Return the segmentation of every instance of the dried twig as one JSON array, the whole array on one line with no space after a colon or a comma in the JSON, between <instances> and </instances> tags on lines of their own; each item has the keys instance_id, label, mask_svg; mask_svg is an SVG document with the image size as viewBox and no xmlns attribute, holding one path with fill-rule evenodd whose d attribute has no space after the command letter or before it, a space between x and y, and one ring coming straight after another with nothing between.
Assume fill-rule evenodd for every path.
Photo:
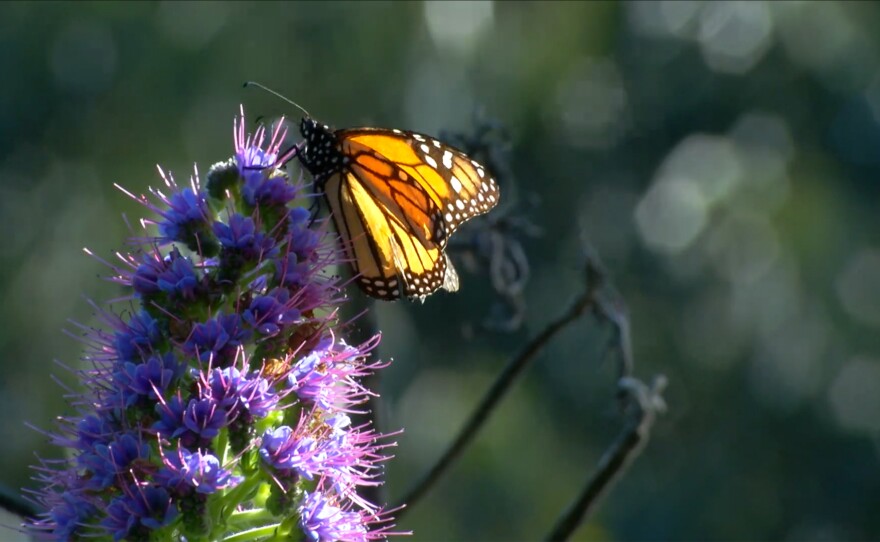
<instances>
[{"instance_id":1,"label":"dried twig","mask_svg":"<svg viewBox=\"0 0 880 542\"><path fill-rule=\"evenodd\" d=\"M525 303L524 290L530 276L530 266L521 240L526 237L538 237L541 230L525 218L513 203L492 214L477 218L461 236L450 241L447 251L463 262L466 268L473 272L484 271L489 275L492 287L498 299L493 309L501 317L488 318L480 325L484 330L513 332L520 328L525 318Z\"/></svg>"},{"instance_id":2,"label":"dried twig","mask_svg":"<svg viewBox=\"0 0 880 542\"><path fill-rule=\"evenodd\" d=\"M517 377L553 337L587 311L591 311L600 322L610 323L614 329L614 336L608 350L616 353L619 363L618 393L623 412L631 417L620 436L608 449L600 462L598 471L590 478L582 491L560 518L548 536L548 540L564 540L576 529L610 486L624 471L644 445L656 415L665 409L661 394L666 382L663 376L656 377L653 386L649 387L632 376L634 366L630 337L630 326L624 303L614 288L606 281L606 274L598 258L593 251L587 248L584 270L585 291L566 312L550 324L515 356L499 375L459 434L436 463L402 500L409 507L398 514L398 518L422 498L465 449Z\"/></svg>"},{"instance_id":3,"label":"dried twig","mask_svg":"<svg viewBox=\"0 0 880 542\"><path fill-rule=\"evenodd\" d=\"M659 376L650 387L636 379L628 377L620 379L619 384L620 391L630 400L636 411L619 436L609 447L599 462L598 470L590 477L581 492L560 517L551 531L545 539L554 542L567 540L597 504L599 500L621 476L632 461L644 447L657 414L665 411L665 404L661 396L666 381L665 377Z\"/></svg>"},{"instance_id":4,"label":"dried twig","mask_svg":"<svg viewBox=\"0 0 880 542\"><path fill-rule=\"evenodd\" d=\"M618 396L623 414L629 416L629 420L618 437L608 448L599 463L598 469L588 480L580 493L560 517L545 539L553 542L567 539L595 507L599 500L622 474L645 445L657 414L666 411L662 393L666 385L666 378L662 375L656 376L652 385L648 386L633 376L634 362L630 336L630 325L625 304L616 289L606 279L607 275L594 251L584 242L588 272L594 275L593 281L603 283L593 305L593 313L600 322L610 323L614 329L614 335L609 345L609 351L616 353L619 363Z\"/></svg>"},{"instance_id":5,"label":"dried twig","mask_svg":"<svg viewBox=\"0 0 880 542\"><path fill-rule=\"evenodd\" d=\"M462 452L509 389L517 377L528 365L559 332L575 321L596 304L596 294L600 281L595 267L589 264L585 276L586 290L561 316L552 322L514 357L498 376L456 438L437 462L411 490L406 494L400 503L406 503L407 507L398 512L398 519L418 502Z\"/></svg>"}]
</instances>

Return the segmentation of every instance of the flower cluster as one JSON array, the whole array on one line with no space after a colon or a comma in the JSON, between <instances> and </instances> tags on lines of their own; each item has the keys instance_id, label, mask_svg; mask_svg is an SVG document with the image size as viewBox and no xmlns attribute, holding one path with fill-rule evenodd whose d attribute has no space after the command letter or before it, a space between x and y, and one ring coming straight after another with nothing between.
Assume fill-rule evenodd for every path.
<instances>
[{"instance_id":1,"label":"flower cluster","mask_svg":"<svg viewBox=\"0 0 880 542\"><path fill-rule=\"evenodd\" d=\"M358 490L379 483L385 438L366 425L355 425L349 417L370 395L358 380L385 365L367 360L379 337L359 346L348 346L335 332L337 307L344 299L339 282L324 271L336 262L333 236L293 201L313 197L281 167L292 155L280 152L284 131L261 128L246 136L243 112L234 125L235 157L211 167L203 187L196 172L189 186L181 186L159 169L167 190L152 190L152 198L131 195L155 214L154 220L143 220L154 236L134 238L135 251L119 255L111 279L131 291L126 311L96 308L105 325L84 329L89 369L82 372L87 391L73 400L78 415L62 420L50 440L69 451L68 461L43 461L35 467L40 488L32 497L46 512L25 526L30 533L44 539L81 540L366 540L383 538L392 533L389 512L363 499Z\"/></svg>"}]
</instances>

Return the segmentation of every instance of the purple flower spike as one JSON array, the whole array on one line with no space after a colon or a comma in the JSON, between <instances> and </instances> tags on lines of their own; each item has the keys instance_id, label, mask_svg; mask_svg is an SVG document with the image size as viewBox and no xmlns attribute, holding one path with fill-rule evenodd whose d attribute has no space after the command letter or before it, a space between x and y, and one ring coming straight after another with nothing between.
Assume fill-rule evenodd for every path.
<instances>
[{"instance_id":1,"label":"purple flower spike","mask_svg":"<svg viewBox=\"0 0 880 542\"><path fill-rule=\"evenodd\" d=\"M118 423L112 421L103 416L89 415L80 420L77 425L77 433L76 448L84 451L89 449L98 444L106 444L121 428Z\"/></svg>"},{"instance_id":2,"label":"purple flower spike","mask_svg":"<svg viewBox=\"0 0 880 542\"><path fill-rule=\"evenodd\" d=\"M287 375L288 386L303 400L313 403L320 408L328 410L339 409L346 410L348 406L358 404L364 401L368 394L355 380L366 374L365 368L356 359L372 348L372 344L366 344L357 349L344 344L328 341L323 348L318 346L309 354L295 364L292 371ZM374 364L368 368L382 368L383 364Z\"/></svg>"},{"instance_id":3,"label":"purple flower spike","mask_svg":"<svg viewBox=\"0 0 880 542\"><path fill-rule=\"evenodd\" d=\"M106 511L106 516L101 522L101 526L112 534L114 542L120 541L128 536L137 523L138 519L132 512L132 507L127 498L123 497L118 497L111 502Z\"/></svg>"},{"instance_id":4,"label":"purple flower spike","mask_svg":"<svg viewBox=\"0 0 880 542\"><path fill-rule=\"evenodd\" d=\"M316 542L343 540L350 541L368 541L368 534L362 518L355 512L346 512L330 503L321 492L308 493L298 510L301 516L300 524L309 540Z\"/></svg>"},{"instance_id":5,"label":"purple flower spike","mask_svg":"<svg viewBox=\"0 0 880 542\"><path fill-rule=\"evenodd\" d=\"M72 397L75 416L59 418L56 432L48 433L49 442L66 450L61 460L41 460L35 467L33 500L44 512L24 525L33 538L63 540L247 540L272 533L293 540L371 540L390 536L387 513L358 495L359 487L379 484L385 444L368 426L353 427L348 413L360 411L371 393L358 382L385 364L366 360L379 338L354 348L335 338L344 290L331 268L343 263L327 220L314 220L308 209L291 206L293 198L314 199L302 178L292 180L282 166L297 150L283 151L284 128L259 129L247 136L243 116L235 122L235 155L210 167L205 191L201 188L197 169L188 186L178 186L171 174L160 170L163 189L148 189L152 197L127 194L154 215L139 219L146 233L130 240L137 249L117 253L116 264L94 257L111 269L109 280L124 289L125 305L92 303L100 325L74 324L89 364L82 372L85 392Z\"/></svg>"},{"instance_id":6,"label":"purple flower spike","mask_svg":"<svg viewBox=\"0 0 880 542\"><path fill-rule=\"evenodd\" d=\"M252 334L251 330L244 328L240 317L236 314L225 315L221 314L206 322L197 324L193 328L192 334L183 345L184 352L188 355L197 357L201 361L206 363L213 360L214 364L225 365L232 361L238 349Z\"/></svg>"},{"instance_id":7,"label":"purple flower spike","mask_svg":"<svg viewBox=\"0 0 880 542\"><path fill-rule=\"evenodd\" d=\"M265 174L257 174L253 172L249 172L245 177L245 184L242 191L245 200L249 205L254 206L263 205L269 207L282 207L286 205L296 197L296 190L286 182L284 178L280 176L269 176Z\"/></svg>"},{"instance_id":8,"label":"purple flower spike","mask_svg":"<svg viewBox=\"0 0 880 542\"><path fill-rule=\"evenodd\" d=\"M109 506L107 512L107 518L101 522L103 527L112 533L114 542L126 538L139 539L144 536L144 531L155 530L170 524L178 515L178 511L168 491L160 487L148 486L144 487L134 484L129 487L126 495L116 498Z\"/></svg>"},{"instance_id":9,"label":"purple flower spike","mask_svg":"<svg viewBox=\"0 0 880 542\"><path fill-rule=\"evenodd\" d=\"M156 405L156 411L159 416L159 420L153 424L152 429L165 438L176 438L186 433L187 429L184 423L184 417L187 406L179 394L166 401Z\"/></svg>"},{"instance_id":10,"label":"purple flower spike","mask_svg":"<svg viewBox=\"0 0 880 542\"><path fill-rule=\"evenodd\" d=\"M243 412L247 414L247 420L263 418L276 408L283 397L275 388L272 383L258 373L253 373L246 377L235 367L220 369L215 369L208 375L202 377L203 385L202 397L210 400L226 411L229 419L234 419Z\"/></svg>"},{"instance_id":11,"label":"purple flower spike","mask_svg":"<svg viewBox=\"0 0 880 542\"><path fill-rule=\"evenodd\" d=\"M161 291L173 297L189 300L193 299L199 281L194 268L190 260L182 256L176 248L169 254L168 261L168 265L165 270L158 275L156 282Z\"/></svg>"},{"instance_id":12,"label":"purple flower spike","mask_svg":"<svg viewBox=\"0 0 880 542\"><path fill-rule=\"evenodd\" d=\"M192 490L204 494L209 494L238 485L244 477L234 475L229 471L221 467L218 459L213 455L202 450L192 453L182 447L175 452L163 455L164 466L154 477L155 481L175 493L186 494Z\"/></svg>"},{"instance_id":13,"label":"purple flower spike","mask_svg":"<svg viewBox=\"0 0 880 542\"><path fill-rule=\"evenodd\" d=\"M141 262L132 274L130 279L130 283L135 292L143 296L149 296L158 294L162 291L158 283L159 275L165 271L169 262L153 253L148 253L143 256Z\"/></svg>"},{"instance_id":14,"label":"purple flower spike","mask_svg":"<svg viewBox=\"0 0 880 542\"><path fill-rule=\"evenodd\" d=\"M246 136L242 114L242 121L236 121L234 128L235 152L235 161L244 184L242 192L246 202L250 205L284 206L296 197L296 189L281 175L274 174L274 167L289 160L295 150L291 149L286 155L281 156L281 146L287 133L282 127L284 123L279 123L271 135L268 145L262 146L268 132L261 125L252 137Z\"/></svg>"},{"instance_id":15,"label":"purple flower spike","mask_svg":"<svg viewBox=\"0 0 880 542\"><path fill-rule=\"evenodd\" d=\"M267 133L264 126L259 126L253 136L246 135L245 130L244 115L242 110L241 118L236 120L233 128L235 156L235 161L242 175L250 171L261 171L285 162L290 159L291 155L279 156L282 144L286 135L286 131L283 127L283 123L279 123L271 135L269 145L263 146Z\"/></svg>"},{"instance_id":16,"label":"purple flower spike","mask_svg":"<svg viewBox=\"0 0 880 542\"><path fill-rule=\"evenodd\" d=\"M158 529L170 523L177 516L177 510L168 493L164 488L156 487L149 487L139 488L132 501L134 505L133 510L140 518L141 524L152 529Z\"/></svg>"},{"instance_id":17,"label":"purple flower spike","mask_svg":"<svg viewBox=\"0 0 880 542\"><path fill-rule=\"evenodd\" d=\"M247 380L243 377L238 369L234 367L230 367L222 369L214 369L206 379L207 383L206 390L203 394L203 397L212 399L219 407L232 413L237 406L240 399L240 390L244 388Z\"/></svg>"},{"instance_id":18,"label":"purple flower spike","mask_svg":"<svg viewBox=\"0 0 880 542\"><path fill-rule=\"evenodd\" d=\"M290 211L289 215L290 252L297 255L299 261L311 261L314 255L320 246L321 237L318 232L311 228L312 215L307 209L299 207Z\"/></svg>"},{"instance_id":19,"label":"purple flower spike","mask_svg":"<svg viewBox=\"0 0 880 542\"><path fill-rule=\"evenodd\" d=\"M192 246L198 243L197 237L201 230L207 227L209 213L206 194L202 191L195 192L191 187L187 187L168 198L169 209L160 213L164 218L158 224L160 235L169 241L177 241Z\"/></svg>"},{"instance_id":20,"label":"purple flower spike","mask_svg":"<svg viewBox=\"0 0 880 542\"><path fill-rule=\"evenodd\" d=\"M277 469L309 474L313 469L308 466L309 459L314 457L317 444L312 438L300 438L293 429L288 426L282 426L264 433L259 453L264 462Z\"/></svg>"},{"instance_id":21,"label":"purple flower spike","mask_svg":"<svg viewBox=\"0 0 880 542\"><path fill-rule=\"evenodd\" d=\"M270 384L268 380L257 375L253 375L245 384L241 389L239 395L241 404L248 412L252 416L256 418L262 418L268 415L276 406L280 399L279 395Z\"/></svg>"},{"instance_id":22,"label":"purple flower spike","mask_svg":"<svg viewBox=\"0 0 880 542\"><path fill-rule=\"evenodd\" d=\"M199 400L191 400L184 414L183 422L185 427L192 433L204 440L208 440L212 439L218 435L220 430L225 426L227 418L226 412L213 401L209 399L203 399Z\"/></svg>"},{"instance_id":23,"label":"purple flower spike","mask_svg":"<svg viewBox=\"0 0 880 542\"><path fill-rule=\"evenodd\" d=\"M50 517L56 525L53 534L58 540L66 540L70 539L78 527L96 514L98 510L93 504L84 498L84 496L71 493L65 493L61 495L62 502L51 510Z\"/></svg>"},{"instance_id":24,"label":"purple flower spike","mask_svg":"<svg viewBox=\"0 0 880 542\"><path fill-rule=\"evenodd\" d=\"M94 490L100 490L109 487L117 481L117 477L123 474L132 463L139 459L146 459L149 455L149 446L129 434L124 434L108 445L97 445L89 452L83 454L78 457L78 462L90 475L84 487Z\"/></svg>"},{"instance_id":25,"label":"purple flower spike","mask_svg":"<svg viewBox=\"0 0 880 542\"><path fill-rule=\"evenodd\" d=\"M269 295L257 297L243 313L243 319L261 334L265 336L273 336L279 333L282 327L296 323L302 318L299 310L289 306L290 296L288 290L274 289Z\"/></svg>"},{"instance_id":26,"label":"purple flower spike","mask_svg":"<svg viewBox=\"0 0 880 542\"><path fill-rule=\"evenodd\" d=\"M114 346L120 361L139 361L146 355L150 354L154 346L159 345L162 339L161 331L158 321L145 311L141 311L132 316L124 331L120 331L115 334Z\"/></svg>"},{"instance_id":27,"label":"purple flower spike","mask_svg":"<svg viewBox=\"0 0 880 542\"><path fill-rule=\"evenodd\" d=\"M130 407L142 400L155 400L173 383L184 373L185 366L177 362L173 354L169 353L162 356L154 356L147 361L139 364L128 362L121 364L115 374L114 382L125 406Z\"/></svg>"},{"instance_id":28,"label":"purple flower spike","mask_svg":"<svg viewBox=\"0 0 880 542\"><path fill-rule=\"evenodd\" d=\"M274 247L274 239L258 231L253 219L236 213L231 216L228 225L222 222L215 222L213 228L218 239L223 248L239 257L246 262L256 262L263 258L273 257L278 251Z\"/></svg>"},{"instance_id":29,"label":"purple flower spike","mask_svg":"<svg viewBox=\"0 0 880 542\"><path fill-rule=\"evenodd\" d=\"M389 531L394 525L389 525L390 519L385 512L373 513L363 510L354 510L349 506L341 506L331 497L320 491L306 492L298 508L298 512L300 516L300 525L308 541L317 542L343 541L360 542L384 539L389 535L410 533L396 533Z\"/></svg>"},{"instance_id":30,"label":"purple flower spike","mask_svg":"<svg viewBox=\"0 0 880 542\"><path fill-rule=\"evenodd\" d=\"M288 381L290 386L301 399L313 401L322 408L330 408L337 403L334 385L339 379L338 375L330 371L328 365L324 362L320 352L312 352L297 363L288 375Z\"/></svg>"},{"instance_id":31,"label":"purple flower spike","mask_svg":"<svg viewBox=\"0 0 880 542\"><path fill-rule=\"evenodd\" d=\"M300 287L306 285L311 277L312 269L313 266L307 261L300 262L297 254L291 252L284 261L276 261L276 278L282 285Z\"/></svg>"}]
</instances>

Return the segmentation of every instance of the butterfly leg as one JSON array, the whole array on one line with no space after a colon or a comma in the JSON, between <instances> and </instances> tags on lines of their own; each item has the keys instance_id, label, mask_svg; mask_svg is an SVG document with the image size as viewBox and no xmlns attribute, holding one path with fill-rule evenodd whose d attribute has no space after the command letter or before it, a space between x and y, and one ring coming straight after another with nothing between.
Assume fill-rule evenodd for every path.
<instances>
[{"instance_id":1,"label":"butterfly leg","mask_svg":"<svg viewBox=\"0 0 880 542\"><path fill-rule=\"evenodd\" d=\"M313 202L308 209L310 216L308 227L312 228L320 210L320 198L315 198Z\"/></svg>"}]
</instances>

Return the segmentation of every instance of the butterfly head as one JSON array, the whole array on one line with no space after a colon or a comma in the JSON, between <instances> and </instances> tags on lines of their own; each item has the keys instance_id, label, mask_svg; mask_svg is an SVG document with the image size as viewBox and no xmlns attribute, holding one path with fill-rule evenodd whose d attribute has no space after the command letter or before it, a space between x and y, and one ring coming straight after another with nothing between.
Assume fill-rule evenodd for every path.
<instances>
[{"instance_id":1,"label":"butterfly head","mask_svg":"<svg viewBox=\"0 0 880 542\"><path fill-rule=\"evenodd\" d=\"M305 146L299 157L304 165L316 179L322 179L338 169L343 162L338 139L330 127L319 123L310 117L303 117L300 124L300 130L304 140Z\"/></svg>"}]
</instances>

